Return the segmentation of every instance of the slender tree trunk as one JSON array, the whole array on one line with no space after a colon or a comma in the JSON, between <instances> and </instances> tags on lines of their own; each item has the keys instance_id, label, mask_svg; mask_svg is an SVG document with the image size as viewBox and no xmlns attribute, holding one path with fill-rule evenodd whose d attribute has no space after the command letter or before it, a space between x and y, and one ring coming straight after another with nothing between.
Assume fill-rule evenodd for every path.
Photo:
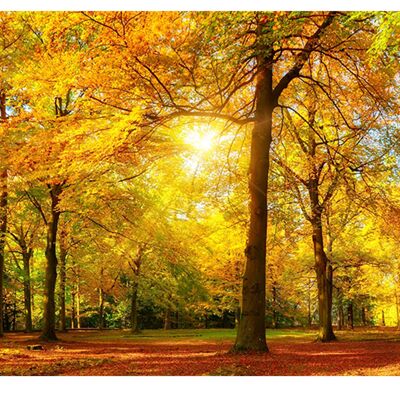
<instances>
[{"instance_id":1,"label":"slender tree trunk","mask_svg":"<svg viewBox=\"0 0 400 400\"><path fill-rule=\"evenodd\" d=\"M330 340L335 340L336 338L333 332L332 319L333 294L333 269L332 265L333 251L333 239L331 233L329 222L329 215L327 219L328 221L328 232L327 255L326 260L327 264L326 268L327 268L326 272L327 288L327 314L328 318L327 323L327 330L329 333Z\"/></svg>"},{"instance_id":2,"label":"slender tree trunk","mask_svg":"<svg viewBox=\"0 0 400 400\"><path fill-rule=\"evenodd\" d=\"M66 292L66 263L67 255L66 238L66 234L64 230L62 230L60 236L60 250L59 257L60 261L59 266L60 275L59 290L60 315L60 330L63 332L67 331L66 320L66 298L65 300Z\"/></svg>"},{"instance_id":3,"label":"slender tree trunk","mask_svg":"<svg viewBox=\"0 0 400 400\"><path fill-rule=\"evenodd\" d=\"M16 292L17 291L14 291L13 296L13 317L12 322L13 326L12 330L15 331L16 331L16 325L17 309Z\"/></svg>"},{"instance_id":4,"label":"slender tree trunk","mask_svg":"<svg viewBox=\"0 0 400 400\"><path fill-rule=\"evenodd\" d=\"M164 330L168 330L171 329L171 312L169 308L165 310L164 321Z\"/></svg>"},{"instance_id":5,"label":"slender tree trunk","mask_svg":"<svg viewBox=\"0 0 400 400\"><path fill-rule=\"evenodd\" d=\"M307 299L308 313L308 327L311 328L312 326L312 319L311 308L312 304L311 293L311 287L312 287L311 283L311 279L309 279L308 284L308 295Z\"/></svg>"},{"instance_id":6,"label":"slender tree trunk","mask_svg":"<svg viewBox=\"0 0 400 400\"><path fill-rule=\"evenodd\" d=\"M273 328L276 329L278 328L278 323L277 306L277 291L276 284L277 283L273 282L272 290L272 294L273 302L272 301L273 307Z\"/></svg>"},{"instance_id":7,"label":"slender tree trunk","mask_svg":"<svg viewBox=\"0 0 400 400\"><path fill-rule=\"evenodd\" d=\"M313 228L313 239L314 249L315 267L317 276L318 290L319 320L319 332L318 339L323 342L335 340L336 338L333 332L332 321L331 306L329 302L331 293L330 295L327 270L327 259L324 251L323 244L322 223L320 214L315 214L312 222Z\"/></svg>"},{"instance_id":8,"label":"slender tree trunk","mask_svg":"<svg viewBox=\"0 0 400 400\"><path fill-rule=\"evenodd\" d=\"M44 296L44 313L42 335L39 337L43 340L57 340L56 332L55 309L55 290L57 274L57 264L58 262L56 254L57 231L60 214L58 209L59 197L62 191L62 185L53 185L50 187L51 205L51 216L47 223L47 242L45 254L47 263L46 266L45 291Z\"/></svg>"},{"instance_id":9,"label":"slender tree trunk","mask_svg":"<svg viewBox=\"0 0 400 400\"><path fill-rule=\"evenodd\" d=\"M324 246L322 220L322 208L320 204L319 185L319 176L317 170L316 163L314 163L312 172L309 178L308 188L312 213L310 222L311 222L313 232L312 236L314 253L315 267L317 277L318 293L319 319L319 329L318 340L324 342L335 340L336 338L333 332L332 321L332 268L330 264L328 268L328 260L324 250ZM315 155L316 144L313 137L310 144L310 155L313 159Z\"/></svg>"},{"instance_id":10,"label":"slender tree trunk","mask_svg":"<svg viewBox=\"0 0 400 400\"><path fill-rule=\"evenodd\" d=\"M79 277L80 279L79 272L79 266L78 269L77 283L76 300L76 315L77 325L77 329L80 329L81 327L81 323L80 304L80 286Z\"/></svg>"},{"instance_id":11,"label":"slender tree trunk","mask_svg":"<svg viewBox=\"0 0 400 400\"><path fill-rule=\"evenodd\" d=\"M138 283L139 282L135 281L132 286L131 297L131 332L135 334L139 332L138 323L137 299L138 286Z\"/></svg>"},{"instance_id":12,"label":"slender tree trunk","mask_svg":"<svg viewBox=\"0 0 400 400\"><path fill-rule=\"evenodd\" d=\"M0 173L0 337L3 336L4 314L4 307L3 303L4 291L4 282L5 248L5 244L7 228L7 201L8 197L7 178L8 173L7 172L6 161L4 157L1 161L1 166L2 170ZM0 122L4 122L7 118L6 107L6 97L5 92L0 92Z\"/></svg>"},{"instance_id":13,"label":"slender tree trunk","mask_svg":"<svg viewBox=\"0 0 400 400\"><path fill-rule=\"evenodd\" d=\"M352 330L354 329L354 319L353 314L354 316L353 309L353 304L351 301L348 305L347 312L347 327Z\"/></svg>"},{"instance_id":14,"label":"slender tree trunk","mask_svg":"<svg viewBox=\"0 0 400 400\"><path fill-rule=\"evenodd\" d=\"M23 263L24 277L23 275L24 296L25 318L25 332L32 332L32 318L31 295L31 284L30 263L31 257L33 252L32 249L27 250L26 246L22 248Z\"/></svg>"},{"instance_id":15,"label":"slender tree trunk","mask_svg":"<svg viewBox=\"0 0 400 400\"><path fill-rule=\"evenodd\" d=\"M344 326L344 316L343 305L342 294L340 290L338 290L337 295L337 307L338 311L337 322L337 328L338 330L342 330Z\"/></svg>"},{"instance_id":16,"label":"slender tree trunk","mask_svg":"<svg viewBox=\"0 0 400 400\"><path fill-rule=\"evenodd\" d=\"M396 309L397 325L397 329L400 329L400 306L399 295L397 289L395 291Z\"/></svg>"},{"instance_id":17,"label":"slender tree trunk","mask_svg":"<svg viewBox=\"0 0 400 400\"><path fill-rule=\"evenodd\" d=\"M382 318L382 326L385 326L385 314L383 309L381 314Z\"/></svg>"},{"instance_id":18,"label":"slender tree trunk","mask_svg":"<svg viewBox=\"0 0 400 400\"><path fill-rule=\"evenodd\" d=\"M235 308L235 329L237 330L239 325L240 317L241 312L240 305Z\"/></svg>"},{"instance_id":19,"label":"slender tree trunk","mask_svg":"<svg viewBox=\"0 0 400 400\"><path fill-rule=\"evenodd\" d=\"M366 326L367 324L366 318L366 314L365 307L362 307L361 310L361 317L363 326Z\"/></svg>"},{"instance_id":20,"label":"slender tree trunk","mask_svg":"<svg viewBox=\"0 0 400 400\"><path fill-rule=\"evenodd\" d=\"M141 270L142 258L144 253L144 249L145 249L144 245L139 245L136 256L133 260L132 257L129 263L133 272L133 281L131 291L131 312L130 316L131 328L131 332L134 334L139 333L138 320L138 293L139 279Z\"/></svg>"},{"instance_id":21,"label":"slender tree trunk","mask_svg":"<svg viewBox=\"0 0 400 400\"><path fill-rule=\"evenodd\" d=\"M101 288L99 288L99 328L100 330L104 329L105 325L104 320L104 290Z\"/></svg>"},{"instance_id":22,"label":"slender tree trunk","mask_svg":"<svg viewBox=\"0 0 400 400\"><path fill-rule=\"evenodd\" d=\"M266 54L269 50L263 47L257 57L257 82L255 92L256 101L255 112L255 121L251 139L251 148L249 174L250 212L250 221L247 244L245 252L246 260L242 284L241 315L236 340L233 351L255 351L268 352L265 333L265 321L266 245L267 223L267 194L269 163L269 155L272 138L272 115L274 107L273 86L272 81L273 73L272 69L273 61L272 54ZM264 26L258 26L260 36Z\"/></svg>"},{"instance_id":23,"label":"slender tree trunk","mask_svg":"<svg viewBox=\"0 0 400 400\"><path fill-rule=\"evenodd\" d=\"M74 285L71 292L71 329L75 329L76 323L75 325L76 314L76 310L75 306L76 302L76 293Z\"/></svg>"}]
</instances>

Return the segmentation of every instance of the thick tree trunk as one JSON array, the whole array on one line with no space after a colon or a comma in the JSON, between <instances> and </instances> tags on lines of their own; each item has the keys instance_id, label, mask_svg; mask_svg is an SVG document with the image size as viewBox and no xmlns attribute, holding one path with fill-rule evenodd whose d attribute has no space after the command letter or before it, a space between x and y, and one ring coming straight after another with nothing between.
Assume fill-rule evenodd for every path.
<instances>
[{"instance_id":1,"label":"thick tree trunk","mask_svg":"<svg viewBox=\"0 0 400 400\"><path fill-rule=\"evenodd\" d=\"M60 261L59 266L60 273L59 292L60 314L60 330L63 332L67 331L66 320L66 301L65 297L66 293L66 265L67 253L65 231L62 231L60 237L60 252L59 257Z\"/></svg>"},{"instance_id":2,"label":"thick tree trunk","mask_svg":"<svg viewBox=\"0 0 400 400\"><path fill-rule=\"evenodd\" d=\"M265 320L266 246L267 224L267 192L269 165L269 155L272 136L272 116L274 105L272 79L273 75L272 68L273 59L271 55L265 54L268 50L263 48L257 59L257 75L255 121L252 133L249 175L250 209L250 221L247 244L245 252L246 260L242 284L241 315L236 340L233 351L255 351L268 352L265 333Z\"/></svg>"},{"instance_id":3,"label":"thick tree trunk","mask_svg":"<svg viewBox=\"0 0 400 400\"><path fill-rule=\"evenodd\" d=\"M5 247L5 237L7 230L7 201L8 197L7 178L8 172L7 174L6 160L2 158L1 162L1 166L2 170L0 174L0 337L3 336L4 316L4 307L3 303L4 291L4 283ZM6 106L6 97L5 92L0 92L0 119L2 123L7 119Z\"/></svg>"},{"instance_id":4,"label":"thick tree trunk","mask_svg":"<svg viewBox=\"0 0 400 400\"><path fill-rule=\"evenodd\" d=\"M31 283L30 262L33 251L30 248L29 250L25 247L22 248L23 262L23 266L24 274L23 278L24 294L25 321L25 332L32 332L32 317L31 296L32 298L31 289Z\"/></svg>"},{"instance_id":5,"label":"thick tree trunk","mask_svg":"<svg viewBox=\"0 0 400 400\"><path fill-rule=\"evenodd\" d=\"M56 254L57 231L60 214L58 209L59 197L62 191L62 185L53 185L50 187L51 205L51 215L47 223L47 242L45 254L46 256L46 275L45 282L44 305L43 328L40 338L43 340L57 340L56 332L55 309L55 290L57 274L57 264L58 262Z\"/></svg>"}]
</instances>

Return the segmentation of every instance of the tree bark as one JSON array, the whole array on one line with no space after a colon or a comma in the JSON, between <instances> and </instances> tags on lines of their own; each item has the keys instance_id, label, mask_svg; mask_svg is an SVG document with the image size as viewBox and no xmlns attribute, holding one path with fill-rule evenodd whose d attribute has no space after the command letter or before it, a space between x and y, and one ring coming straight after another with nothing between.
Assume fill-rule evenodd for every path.
<instances>
[{"instance_id":1,"label":"tree bark","mask_svg":"<svg viewBox=\"0 0 400 400\"><path fill-rule=\"evenodd\" d=\"M400 306L398 290L396 288L395 292L396 308L397 326L398 331L400 328Z\"/></svg>"},{"instance_id":2,"label":"tree bark","mask_svg":"<svg viewBox=\"0 0 400 400\"><path fill-rule=\"evenodd\" d=\"M75 309L76 297L76 293L74 285L71 292L71 329L75 329L75 325L76 313Z\"/></svg>"},{"instance_id":3,"label":"tree bark","mask_svg":"<svg viewBox=\"0 0 400 400\"><path fill-rule=\"evenodd\" d=\"M268 352L265 333L265 285L267 218L267 195L269 164L269 155L272 138L272 115L274 107L274 102L272 80L273 74L272 67L273 63L272 50L266 55L267 49L263 48L257 58L257 82L255 92L256 102L254 127L252 132L249 177L250 209L250 221L247 244L245 252L246 259L244 273L242 280L242 290L241 313L236 340L233 351L253 351ZM260 24L258 28L260 36L263 28Z\"/></svg>"},{"instance_id":4,"label":"tree bark","mask_svg":"<svg viewBox=\"0 0 400 400\"><path fill-rule=\"evenodd\" d=\"M104 316L104 290L101 288L99 288L99 328L100 330L104 329L105 325Z\"/></svg>"},{"instance_id":5,"label":"tree bark","mask_svg":"<svg viewBox=\"0 0 400 400\"><path fill-rule=\"evenodd\" d=\"M80 276L79 267L78 268L77 282L76 299L76 315L77 325L77 329L80 329L81 327L81 323L80 304L80 284L79 280Z\"/></svg>"},{"instance_id":6,"label":"tree bark","mask_svg":"<svg viewBox=\"0 0 400 400\"><path fill-rule=\"evenodd\" d=\"M0 198L0 337L3 336L4 316L4 307L3 303L4 291L4 277L5 255L5 244L7 228L7 202L8 198L7 177L8 174L6 164L6 160L2 159L1 166L2 170L0 174L0 191L1 189ZM6 107L6 97L5 92L0 92L0 118L1 122L5 122L7 118Z\"/></svg>"},{"instance_id":7,"label":"tree bark","mask_svg":"<svg viewBox=\"0 0 400 400\"><path fill-rule=\"evenodd\" d=\"M43 328L40 338L47 341L54 340L58 340L56 335L55 306L55 290L57 274L57 266L58 262L56 254L57 232L60 213L58 209L59 197L62 191L62 185L58 184L50 185L51 209L50 217L47 223L47 241L45 254L47 263L46 264L46 275L45 282L44 305Z\"/></svg>"},{"instance_id":8,"label":"tree bark","mask_svg":"<svg viewBox=\"0 0 400 400\"><path fill-rule=\"evenodd\" d=\"M134 334L139 333L138 320L138 290L140 273L141 269L142 259L144 253L145 245L139 245L137 252L136 257L132 259L132 257L128 262L133 272L133 279L131 291L131 312L130 316L131 328L131 332Z\"/></svg>"},{"instance_id":9,"label":"tree bark","mask_svg":"<svg viewBox=\"0 0 400 400\"><path fill-rule=\"evenodd\" d=\"M166 311L165 309L164 322L164 330L170 330L171 328L171 312L169 308Z\"/></svg>"},{"instance_id":10,"label":"tree bark","mask_svg":"<svg viewBox=\"0 0 400 400\"><path fill-rule=\"evenodd\" d=\"M367 325L366 314L365 307L362 307L361 310L361 317L363 326L366 326Z\"/></svg>"},{"instance_id":11,"label":"tree bark","mask_svg":"<svg viewBox=\"0 0 400 400\"><path fill-rule=\"evenodd\" d=\"M138 283L139 282L135 281L132 286L131 297L131 332L135 334L139 332L138 323L137 301L138 284Z\"/></svg>"},{"instance_id":12,"label":"tree bark","mask_svg":"<svg viewBox=\"0 0 400 400\"><path fill-rule=\"evenodd\" d=\"M66 303L65 299L66 291L66 263L67 255L66 238L66 234L63 229L60 236L60 254L59 252L60 264L59 268L60 270L59 295L60 309L60 330L63 332L67 331L66 320Z\"/></svg>"},{"instance_id":13,"label":"tree bark","mask_svg":"<svg viewBox=\"0 0 400 400\"><path fill-rule=\"evenodd\" d=\"M273 282L272 290L272 294L273 302L272 301L273 309L273 328L276 329L279 327L277 311L277 293L276 282Z\"/></svg>"},{"instance_id":14,"label":"tree bark","mask_svg":"<svg viewBox=\"0 0 400 400\"><path fill-rule=\"evenodd\" d=\"M318 289L319 321L319 329L318 340L325 342L335 340L336 338L333 332L332 324L331 303L330 304L331 293L328 282L329 276L327 268L327 260L323 245L323 238L321 214L316 210L314 209L313 217L312 221L315 268L317 277Z\"/></svg>"},{"instance_id":15,"label":"tree bark","mask_svg":"<svg viewBox=\"0 0 400 400\"><path fill-rule=\"evenodd\" d=\"M23 274L24 297L25 319L25 332L31 332L33 327L32 326L32 315L31 296L32 298L31 289L31 281L30 266L30 262L33 252L31 248L28 250L25 245L22 249L24 276Z\"/></svg>"},{"instance_id":16,"label":"tree bark","mask_svg":"<svg viewBox=\"0 0 400 400\"><path fill-rule=\"evenodd\" d=\"M354 319L353 314L354 316L353 309L353 304L351 301L348 305L347 312L347 325L348 329L354 330Z\"/></svg>"}]
</instances>

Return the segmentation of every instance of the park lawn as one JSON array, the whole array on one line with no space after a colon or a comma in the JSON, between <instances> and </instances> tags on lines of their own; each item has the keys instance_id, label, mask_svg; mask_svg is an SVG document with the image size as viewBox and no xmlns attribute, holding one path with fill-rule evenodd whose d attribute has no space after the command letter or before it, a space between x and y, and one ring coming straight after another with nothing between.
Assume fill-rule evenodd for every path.
<instances>
[{"instance_id":1,"label":"park lawn","mask_svg":"<svg viewBox=\"0 0 400 400\"><path fill-rule=\"evenodd\" d=\"M81 375L85 376L98 375L109 375L113 376L130 375L134 376L157 375L181 376L192 375L259 375L263 376L322 375L400 375L400 333L392 328L381 329L371 328L339 332L337 342L329 343L315 342L316 332L311 330L297 329L267 330L267 338L270 352L266 354L233 354L229 352L235 337L235 331L227 329L171 330L146 330L137 335L132 335L128 330L82 330L59 334L60 341L51 343L40 343L37 334L8 333L0 341L0 375ZM39 343L43 345L44 350L28 350L26 346Z\"/></svg>"}]
</instances>

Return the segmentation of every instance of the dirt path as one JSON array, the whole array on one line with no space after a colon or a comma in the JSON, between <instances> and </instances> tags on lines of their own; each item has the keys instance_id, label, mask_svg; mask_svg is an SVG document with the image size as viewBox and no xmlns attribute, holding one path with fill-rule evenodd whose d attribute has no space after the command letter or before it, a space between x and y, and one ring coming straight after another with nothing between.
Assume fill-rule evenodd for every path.
<instances>
[{"instance_id":1,"label":"dirt path","mask_svg":"<svg viewBox=\"0 0 400 400\"><path fill-rule=\"evenodd\" d=\"M295 339L285 339L273 340L269 342L270 353L246 355L227 353L232 344L231 340L218 340L193 338L181 339L142 339L128 340L121 338L96 340L94 335L60 334L61 342L43 344L44 350L34 351L26 349L28 345L38 343L36 335L18 334L9 334L0 341L0 375L160 375L290 375L400 375L400 342L379 340L369 341L345 341L325 344Z\"/></svg>"}]
</instances>

